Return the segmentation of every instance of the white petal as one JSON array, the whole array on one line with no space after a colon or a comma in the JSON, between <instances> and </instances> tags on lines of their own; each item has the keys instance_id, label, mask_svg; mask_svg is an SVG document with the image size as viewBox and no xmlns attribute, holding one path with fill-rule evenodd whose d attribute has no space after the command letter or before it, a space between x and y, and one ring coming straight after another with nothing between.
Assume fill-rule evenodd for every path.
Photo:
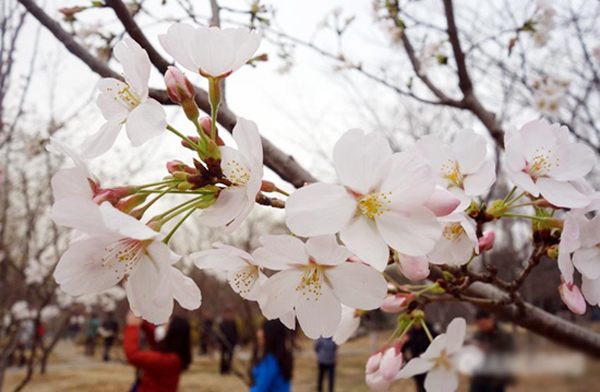
<instances>
[{"instance_id":1,"label":"white petal","mask_svg":"<svg viewBox=\"0 0 600 392\"><path fill-rule=\"evenodd\" d=\"M594 153L589 146L581 144L564 144L556 147L550 159L555 163L551 167L550 176L561 181L565 181L576 180L583 177L589 173L596 162L596 158Z\"/></svg>"},{"instance_id":2,"label":"white petal","mask_svg":"<svg viewBox=\"0 0 600 392\"><path fill-rule=\"evenodd\" d=\"M254 54L260 46L261 38L262 34L256 30L249 30L243 26L235 30L233 45L236 49L235 59L232 65L232 71L235 71L247 63L252 58Z\"/></svg>"},{"instance_id":3,"label":"white petal","mask_svg":"<svg viewBox=\"0 0 600 392\"><path fill-rule=\"evenodd\" d=\"M570 183L557 181L549 178L539 178L536 184L540 193L547 201L556 206L570 208L579 208L587 206L591 201L590 197L581 193Z\"/></svg>"},{"instance_id":4,"label":"white petal","mask_svg":"<svg viewBox=\"0 0 600 392\"><path fill-rule=\"evenodd\" d=\"M215 203L203 211L202 212L197 219L201 224L210 227L223 227L236 218L241 212L245 205L246 197L245 189L238 187L230 187L221 191Z\"/></svg>"},{"instance_id":5,"label":"white petal","mask_svg":"<svg viewBox=\"0 0 600 392\"><path fill-rule=\"evenodd\" d=\"M383 135L374 133L366 135L359 129L353 129L344 133L334 146L333 157L335 167L341 183L360 194L366 194L374 190L379 184L382 178L382 166L386 165L386 161L392 154L389 144Z\"/></svg>"},{"instance_id":6,"label":"white petal","mask_svg":"<svg viewBox=\"0 0 600 392\"><path fill-rule=\"evenodd\" d=\"M214 27L201 26L196 29L194 36L194 40L196 43L193 47L192 57L195 63L206 73L214 77L217 77L232 70L232 67L235 60L236 51L231 42L228 41L220 28Z\"/></svg>"},{"instance_id":7,"label":"white petal","mask_svg":"<svg viewBox=\"0 0 600 392\"><path fill-rule=\"evenodd\" d=\"M169 284L169 266L161 260L154 262L144 258L140 260L138 268L135 272L127 281L125 285L129 302L132 309L137 315L154 324L162 324L167 322L172 313L173 307L173 295L172 288Z\"/></svg>"},{"instance_id":8,"label":"white petal","mask_svg":"<svg viewBox=\"0 0 600 392\"><path fill-rule=\"evenodd\" d=\"M127 134L133 146L139 146L151 139L158 136L166 131L167 122L166 119L166 114L162 105L155 100L151 98L136 107L129 115L126 122L126 128Z\"/></svg>"},{"instance_id":9,"label":"white petal","mask_svg":"<svg viewBox=\"0 0 600 392\"><path fill-rule=\"evenodd\" d=\"M288 269L277 273L270 277L266 283L262 286L262 290L267 299L262 306L262 311L266 318L271 319L280 317L291 311L296 304L300 299L300 293L295 289L301 282L303 276L303 272L296 269Z\"/></svg>"},{"instance_id":10,"label":"white petal","mask_svg":"<svg viewBox=\"0 0 600 392\"><path fill-rule=\"evenodd\" d=\"M435 362L428 361L419 357L417 357L412 359L403 367L398 375L399 378L405 379L410 378L416 375L428 372L433 368Z\"/></svg>"},{"instance_id":11,"label":"white petal","mask_svg":"<svg viewBox=\"0 0 600 392\"><path fill-rule=\"evenodd\" d=\"M352 254L347 248L338 244L337 239L335 235L323 235L309 238L306 243L306 251L318 264L327 265L337 265L345 262Z\"/></svg>"},{"instance_id":12,"label":"white petal","mask_svg":"<svg viewBox=\"0 0 600 392\"><path fill-rule=\"evenodd\" d=\"M482 165L479 170L471 174L467 175L463 182L463 186L467 195L472 196L478 196L487 192L496 180L495 165L494 160L489 160Z\"/></svg>"},{"instance_id":13,"label":"white petal","mask_svg":"<svg viewBox=\"0 0 600 392\"><path fill-rule=\"evenodd\" d=\"M174 299L177 300L181 307L190 310L194 310L200 307L202 298L200 290L194 281L175 267L171 267L170 270L173 294Z\"/></svg>"},{"instance_id":14,"label":"white petal","mask_svg":"<svg viewBox=\"0 0 600 392\"><path fill-rule=\"evenodd\" d=\"M434 338L434 339L430 344L426 351L420 357L427 360L434 360L440 356L442 350L446 349L447 345L447 340L448 338L446 334L441 334Z\"/></svg>"},{"instance_id":15,"label":"white petal","mask_svg":"<svg viewBox=\"0 0 600 392\"><path fill-rule=\"evenodd\" d=\"M106 228L102 215L98 206L90 200L83 199L75 196L75 198L64 198L55 202L51 210L50 216L54 223L58 225L69 227L90 235L100 235L109 233L111 231Z\"/></svg>"},{"instance_id":16,"label":"white petal","mask_svg":"<svg viewBox=\"0 0 600 392\"><path fill-rule=\"evenodd\" d=\"M87 177L94 181L96 181L95 177L88 165L81 155L65 143L64 143L53 137L50 137L51 144L47 146L47 150L57 152L67 156L72 160L75 166L85 170Z\"/></svg>"},{"instance_id":17,"label":"white petal","mask_svg":"<svg viewBox=\"0 0 600 392\"><path fill-rule=\"evenodd\" d=\"M82 146L82 156L89 159L100 156L109 150L114 144L122 125L121 120L117 119L118 120L109 120L101 127L99 131L85 140Z\"/></svg>"},{"instance_id":18,"label":"white petal","mask_svg":"<svg viewBox=\"0 0 600 392\"><path fill-rule=\"evenodd\" d=\"M529 193L536 197L539 196L539 192L538 185L534 183L530 175L522 171L514 172L508 169L506 172L509 178L516 186Z\"/></svg>"},{"instance_id":19,"label":"white petal","mask_svg":"<svg viewBox=\"0 0 600 392\"><path fill-rule=\"evenodd\" d=\"M276 270L284 269L294 265L305 265L309 263L309 258L306 252L304 243L296 237L285 235L266 235L260 237L260 241L263 246L255 250L253 257L259 265L265 268Z\"/></svg>"},{"instance_id":20,"label":"white petal","mask_svg":"<svg viewBox=\"0 0 600 392\"><path fill-rule=\"evenodd\" d=\"M600 278L600 249L596 247L592 248L585 248L576 250L573 256L573 262L578 271L582 273L586 278L593 280Z\"/></svg>"},{"instance_id":21,"label":"white petal","mask_svg":"<svg viewBox=\"0 0 600 392\"><path fill-rule=\"evenodd\" d=\"M321 292L323 294L316 299L300 296L296 305L296 314L299 324L306 336L312 339L316 339L320 336L327 337L331 337L335 332L341 320L341 304L332 291L327 285L323 285Z\"/></svg>"},{"instance_id":22,"label":"white petal","mask_svg":"<svg viewBox=\"0 0 600 392\"><path fill-rule=\"evenodd\" d=\"M452 144L452 149L460 165L460 172L466 175L474 173L478 171L484 163L487 151L487 143L485 138L471 130L463 130L457 134Z\"/></svg>"},{"instance_id":23,"label":"white petal","mask_svg":"<svg viewBox=\"0 0 600 392\"><path fill-rule=\"evenodd\" d=\"M221 249L212 249L193 253L189 255L190 258L199 269L208 269L229 270L243 268L249 264L241 258L231 255L227 250Z\"/></svg>"},{"instance_id":24,"label":"white petal","mask_svg":"<svg viewBox=\"0 0 600 392\"><path fill-rule=\"evenodd\" d=\"M123 122L131 110L132 108L132 104L127 103L120 98L119 92L126 90L130 87L122 81L114 78L103 78L97 82L97 88L100 93L96 101L97 105L101 111L104 118L108 121L119 122Z\"/></svg>"},{"instance_id":25,"label":"white petal","mask_svg":"<svg viewBox=\"0 0 600 392\"><path fill-rule=\"evenodd\" d=\"M60 170L51 179L52 192L55 200L71 197L77 197L91 201L94 196L88 178L88 174L85 169L78 167L74 167Z\"/></svg>"},{"instance_id":26,"label":"white petal","mask_svg":"<svg viewBox=\"0 0 600 392\"><path fill-rule=\"evenodd\" d=\"M459 318L452 319L452 322L448 326L446 332L447 339L446 346L446 353L451 354L457 352L463 345L466 333L466 322L464 318Z\"/></svg>"},{"instance_id":27,"label":"white petal","mask_svg":"<svg viewBox=\"0 0 600 392\"><path fill-rule=\"evenodd\" d=\"M241 117L238 117L237 122L232 132L234 140L236 141L239 151L249 162L253 162L262 165L263 161L263 157L262 142L256 123Z\"/></svg>"},{"instance_id":28,"label":"white petal","mask_svg":"<svg viewBox=\"0 0 600 392\"><path fill-rule=\"evenodd\" d=\"M192 58L192 47L195 29L192 25L184 23L174 23L169 28L166 34L159 35L159 40L162 46L168 54L172 56L177 62L187 69L193 72L199 72L199 67L194 62ZM194 43L197 45L201 45L204 43Z\"/></svg>"},{"instance_id":29,"label":"white petal","mask_svg":"<svg viewBox=\"0 0 600 392\"><path fill-rule=\"evenodd\" d=\"M393 381L397 375L403 363L403 357L401 351L396 355L396 347L392 346L386 350L382 358L380 366L380 370L382 377L388 381Z\"/></svg>"},{"instance_id":30,"label":"white petal","mask_svg":"<svg viewBox=\"0 0 600 392\"><path fill-rule=\"evenodd\" d=\"M287 328L291 330L295 330L296 326L296 315L294 310L291 310L280 317L279 319Z\"/></svg>"},{"instance_id":31,"label":"white petal","mask_svg":"<svg viewBox=\"0 0 600 392\"><path fill-rule=\"evenodd\" d=\"M127 81L133 88L140 97L145 98L148 93L148 83L150 74L151 64L147 53L139 44L129 37L127 37L115 46L114 51L115 58L120 62L123 68L123 73Z\"/></svg>"},{"instance_id":32,"label":"white petal","mask_svg":"<svg viewBox=\"0 0 600 392\"><path fill-rule=\"evenodd\" d=\"M228 281L232 290L245 299L254 299L258 297L258 285L259 274L256 266L247 265L241 268L228 270Z\"/></svg>"},{"instance_id":33,"label":"white petal","mask_svg":"<svg viewBox=\"0 0 600 392\"><path fill-rule=\"evenodd\" d=\"M427 374L424 385L427 392L454 392L458 389L459 383L457 373L453 370L446 370L446 368L442 366L438 366Z\"/></svg>"},{"instance_id":34,"label":"white petal","mask_svg":"<svg viewBox=\"0 0 600 392\"><path fill-rule=\"evenodd\" d=\"M340 238L345 245L357 256L381 272L386 268L389 258L389 249L386 243L383 239L378 230L375 223L367 218L359 216L350 221L347 227L342 230L340 234Z\"/></svg>"},{"instance_id":35,"label":"white petal","mask_svg":"<svg viewBox=\"0 0 600 392\"><path fill-rule=\"evenodd\" d=\"M434 214L425 207L415 207L410 212L401 213L393 210L376 217L376 221L379 231L388 245L394 249L402 253L413 256L419 256L428 253L434 246L436 242L441 236L441 227Z\"/></svg>"},{"instance_id":36,"label":"white petal","mask_svg":"<svg viewBox=\"0 0 600 392\"><path fill-rule=\"evenodd\" d=\"M344 344L356 331L360 325L360 318L356 314L356 310L353 308L342 304L342 310L341 321L332 338L334 342L338 345Z\"/></svg>"},{"instance_id":37,"label":"white petal","mask_svg":"<svg viewBox=\"0 0 600 392\"><path fill-rule=\"evenodd\" d=\"M135 239L142 240L157 238L161 236L161 234L155 231L143 223L129 215L122 212L115 208L108 202L104 202L99 207L104 222L107 228L116 233L120 233L122 236Z\"/></svg>"},{"instance_id":38,"label":"white petal","mask_svg":"<svg viewBox=\"0 0 600 392\"><path fill-rule=\"evenodd\" d=\"M357 205L354 197L341 186L331 184L317 183L299 189L292 193L286 202L286 224L292 232L300 236L311 236L327 234L335 234L340 231L345 227L356 212Z\"/></svg>"},{"instance_id":39,"label":"white petal","mask_svg":"<svg viewBox=\"0 0 600 392\"><path fill-rule=\"evenodd\" d=\"M447 165L449 161L454 163L455 159L454 153L450 147L435 136L431 135L426 135L417 141L416 148L418 152L427 162L435 174L442 175L444 171L442 166Z\"/></svg>"},{"instance_id":40,"label":"white petal","mask_svg":"<svg viewBox=\"0 0 600 392\"><path fill-rule=\"evenodd\" d=\"M403 275L408 279L412 281L417 281L425 279L429 276L430 272L429 267L429 261L427 256L410 256L398 253L398 259L400 263L400 270Z\"/></svg>"},{"instance_id":41,"label":"white petal","mask_svg":"<svg viewBox=\"0 0 600 392\"><path fill-rule=\"evenodd\" d=\"M522 148L525 156L529 159L539 154L540 150L550 151L555 148L557 141L557 135L554 128L546 121L542 120L535 120L527 123L519 130L520 138L521 136Z\"/></svg>"},{"instance_id":42,"label":"white petal","mask_svg":"<svg viewBox=\"0 0 600 392\"><path fill-rule=\"evenodd\" d=\"M583 276L582 279L582 285L581 290L585 298L590 305L595 306L600 304L600 279L591 280Z\"/></svg>"},{"instance_id":43,"label":"white petal","mask_svg":"<svg viewBox=\"0 0 600 392\"><path fill-rule=\"evenodd\" d=\"M381 306L386 295L387 291L387 284L382 274L370 267L358 262L347 262L325 271L325 275L331 284L333 291L342 304L358 309L367 310L375 309Z\"/></svg>"},{"instance_id":44,"label":"white petal","mask_svg":"<svg viewBox=\"0 0 600 392\"><path fill-rule=\"evenodd\" d=\"M431 174L431 171L423 159L419 155L412 153L404 152L394 154L391 161L391 165L389 173L384 179L381 186L380 191L387 194L389 199L392 203L400 203L403 205L421 205L430 198L434 191L436 185Z\"/></svg>"}]
</instances>

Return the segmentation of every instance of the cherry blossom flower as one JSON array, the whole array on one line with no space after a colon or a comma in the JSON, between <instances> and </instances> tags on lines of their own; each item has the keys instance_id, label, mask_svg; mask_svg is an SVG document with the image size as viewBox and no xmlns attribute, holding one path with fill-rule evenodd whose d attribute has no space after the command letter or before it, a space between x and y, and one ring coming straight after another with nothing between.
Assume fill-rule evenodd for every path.
<instances>
[{"instance_id":1,"label":"cherry blossom flower","mask_svg":"<svg viewBox=\"0 0 600 392\"><path fill-rule=\"evenodd\" d=\"M575 183L589 173L596 161L593 151L588 147L579 143L572 143L568 141L569 132L567 127L549 123L543 120L535 120L524 125L519 131L507 133L505 137L507 174L514 184L536 197L540 196L544 198L550 203L558 207L575 208L585 207L590 201L590 197L582 192Z\"/></svg>"},{"instance_id":2,"label":"cherry blossom flower","mask_svg":"<svg viewBox=\"0 0 600 392\"><path fill-rule=\"evenodd\" d=\"M365 381L370 390L374 392L382 392L388 390L392 382L399 379L400 370L404 362L403 356L401 352L401 342L397 341L393 346L384 348L373 354L367 362L365 370Z\"/></svg>"},{"instance_id":3,"label":"cherry blossom flower","mask_svg":"<svg viewBox=\"0 0 600 392\"><path fill-rule=\"evenodd\" d=\"M430 262L434 264L443 264L462 265L468 263L471 259L473 254L479 254L479 242L476 233L476 225L475 221L464 213L455 213L439 219L443 226L443 233L433 249L428 255Z\"/></svg>"},{"instance_id":4,"label":"cherry blossom flower","mask_svg":"<svg viewBox=\"0 0 600 392\"><path fill-rule=\"evenodd\" d=\"M189 24L181 23L175 23L169 27L167 34L159 35L159 40L162 46L177 62L190 71L215 78L224 77L240 68L250 60L260 45L261 32L243 27L222 29L218 27L201 26L196 28Z\"/></svg>"},{"instance_id":5,"label":"cherry blossom flower","mask_svg":"<svg viewBox=\"0 0 600 392\"><path fill-rule=\"evenodd\" d=\"M332 337L332 340L338 345L344 344L350 337L352 337L359 327L360 325L360 315L358 311L354 308L342 304L341 320L335 332Z\"/></svg>"},{"instance_id":6,"label":"cherry blossom flower","mask_svg":"<svg viewBox=\"0 0 600 392\"><path fill-rule=\"evenodd\" d=\"M286 223L292 232L301 236L309 236L340 233L340 239L353 253L381 272L386 266L390 255L388 246L404 254L415 256L423 255L430 251L441 233L441 228L434 215L423 203L429 200L435 188L435 183L425 162L414 154L406 152L393 154L388 143L382 135L374 133L366 135L360 130L354 129L345 133L335 145L333 155L334 164L342 185L316 183L302 188L293 193L286 202Z\"/></svg>"},{"instance_id":7,"label":"cherry blossom flower","mask_svg":"<svg viewBox=\"0 0 600 392\"><path fill-rule=\"evenodd\" d=\"M416 144L417 150L428 163L437 179L438 184L446 188L460 199L461 203L457 209L465 210L471 203L471 197L479 196L487 192L496 179L495 166L493 159L486 159L487 151L487 143L485 138L471 130L465 130L457 134L452 145L445 144L433 135L427 135L421 138Z\"/></svg>"},{"instance_id":8,"label":"cherry blossom flower","mask_svg":"<svg viewBox=\"0 0 600 392\"><path fill-rule=\"evenodd\" d=\"M487 231L482 234L484 235L478 239L479 251L480 253L484 251L488 251L492 249L495 241L495 235L494 231Z\"/></svg>"},{"instance_id":9,"label":"cherry blossom flower","mask_svg":"<svg viewBox=\"0 0 600 392\"><path fill-rule=\"evenodd\" d=\"M311 338L328 337L332 336L340 323L342 312L342 304L359 309L370 310L380 307L388 288L382 274L362 263L346 262L351 254L346 247L338 245L335 235L313 236L305 243L295 237L287 235L268 235L260 238L262 246L253 253L254 259L265 268L282 271L270 277L261 289L269 299L262 307L263 313L268 319L278 318L294 309L299 323L306 335Z\"/></svg>"},{"instance_id":10,"label":"cherry blossom flower","mask_svg":"<svg viewBox=\"0 0 600 392\"><path fill-rule=\"evenodd\" d=\"M252 121L240 117L233 131L233 137L237 144L238 150L225 146L219 147L221 155L221 169L226 178L233 184L220 192L216 202L202 212L198 219L203 224L209 227L219 227L226 226L226 233L231 233L236 230L251 211L255 203L256 197L261 188L263 173L263 157L262 142L256 124Z\"/></svg>"},{"instance_id":11,"label":"cherry blossom flower","mask_svg":"<svg viewBox=\"0 0 600 392\"><path fill-rule=\"evenodd\" d=\"M77 296L90 293L99 293L124 281L131 308L137 315L157 324L166 322L172 312L174 298L184 307L191 310L199 307L201 299L200 292L194 282L172 266L181 258L173 252L161 241L163 236L136 219L119 211L106 202L99 206L87 201L88 206L79 208L80 211L87 210L86 214L76 219L66 219L72 227L83 233L71 242L68 249L61 257L54 273L54 277L61 289L70 295ZM69 205L57 203L53 212L55 217L72 214Z\"/></svg>"},{"instance_id":12,"label":"cherry blossom flower","mask_svg":"<svg viewBox=\"0 0 600 392\"><path fill-rule=\"evenodd\" d=\"M212 249L193 253L189 256L198 269L213 269L222 270L227 272L228 281L232 289L244 299L253 300L258 300L260 285L259 281L262 274L262 268L258 265L250 254L237 248L217 242L212 245L217 249Z\"/></svg>"},{"instance_id":13,"label":"cherry blossom flower","mask_svg":"<svg viewBox=\"0 0 600 392\"><path fill-rule=\"evenodd\" d=\"M400 372L398 377L404 379L427 372L424 387L429 392L455 391L459 384L457 372L458 362L461 354L464 350L463 345L466 332L466 321L462 318L456 318L449 325L445 334L441 334L436 337L425 352L419 357L411 359Z\"/></svg>"},{"instance_id":14,"label":"cherry blossom flower","mask_svg":"<svg viewBox=\"0 0 600 392\"><path fill-rule=\"evenodd\" d=\"M158 101L148 96L148 83L151 67L149 58L145 50L131 38L126 38L115 46L114 51L115 57L123 67L125 82L112 78L101 79L98 83L100 94L96 102L106 121L99 131L85 141L83 147L83 156L87 158L94 158L103 154L112 147L124 123L126 127L127 135L133 146L139 146L164 132L167 125L165 111Z\"/></svg>"}]
</instances>

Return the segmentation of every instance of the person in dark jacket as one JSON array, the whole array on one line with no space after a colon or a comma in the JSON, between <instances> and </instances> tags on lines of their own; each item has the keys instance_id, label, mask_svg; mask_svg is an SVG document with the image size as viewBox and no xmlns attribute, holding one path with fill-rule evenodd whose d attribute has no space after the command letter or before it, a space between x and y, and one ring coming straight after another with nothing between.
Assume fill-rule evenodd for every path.
<instances>
[{"instance_id":1,"label":"person in dark jacket","mask_svg":"<svg viewBox=\"0 0 600 392\"><path fill-rule=\"evenodd\" d=\"M413 358L418 357L427 350L431 342L424 328L420 323L416 323L407 334L407 340L402 349L403 354L406 362ZM425 392L424 382L425 382L426 373L415 375L413 378L415 382L417 392ZM436 330L428 322L426 326L434 339L438 334Z\"/></svg>"},{"instance_id":2,"label":"person in dark jacket","mask_svg":"<svg viewBox=\"0 0 600 392\"><path fill-rule=\"evenodd\" d=\"M104 341L104 353L103 358L105 362L110 361L110 351L115 340L118 334L119 329L119 325L113 313L109 313L103 323L101 327L102 334Z\"/></svg>"},{"instance_id":3,"label":"person in dark jacket","mask_svg":"<svg viewBox=\"0 0 600 392\"><path fill-rule=\"evenodd\" d=\"M165 337L157 343L154 338L155 326L137 317L131 312L127 316L127 324L123 333L123 345L127 361L141 371L141 375L132 389L138 392L177 392L181 373L188 368L191 362L191 346L190 327L188 321L182 317L172 316L166 326L167 330ZM140 345L140 337L142 330L150 350L141 350Z\"/></svg>"},{"instance_id":4,"label":"person in dark jacket","mask_svg":"<svg viewBox=\"0 0 600 392\"><path fill-rule=\"evenodd\" d=\"M214 322L209 312L204 310L200 323L200 355L210 355L213 344L213 330Z\"/></svg>"},{"instance_id":5,"label":"person in dark jacket","mask_svg":"<svg viewBox=\"0 0 600 392\"><path fill-rule=\"evenodd\" d=\"M495 360L501 358L514 352L514 342L513 337L499 326L494 316L485 310L479 310L476 315L478 330L473 338L476 345L482 350L486 357L486 360L494 360L496 365L494 371L504 370L497 368L499 362ZM513 382L513 376L507 372L496 374L477 374L476 372L471 381L470 392L504 392L507 386ZM484 369L487 367L484 362Z\"/></svg>"},{"instance_id":6,"label":"person in dark jacket","mask_svg":"<svg viewBox=\"0 0 600 392\"><path fill-rule=\"evenodd\" d=\"M227 308L224 313L223 318L219 326L219 340L221 349L221 353L220 374L226 374L230 373L235 347L238 341L238 332L233 310L231 308Z\"/></svg>"},{"instance_id":7,"label":"person in dark jacket","mask_svg":"<svg viewBox=\"0 0 600 392\"><path fill-rule=\"evenodd\" d=\"M252 362L253 364L251 371L252 385L249 392L290 392L291 383L293 368L293 362L291 337L291 333L278 319L265 321L262 327L257 333L258 350Z\"/></svg>"},{"instance_id":8,"label":"person in dark jacket","mask_svg":"<svg viewBox=\"0 0 600 392\"><path fill-rule=\"evenodd\" d=\"M326 373L329 381L329 392L334 392L335 376L335 370L337 350L337 344L333 341L331 337L327 338L320 337L315 344L315 350L317 357L319 369L318 376L318 391L322 392L322 385Z\"/></svg>"}]
</instances>

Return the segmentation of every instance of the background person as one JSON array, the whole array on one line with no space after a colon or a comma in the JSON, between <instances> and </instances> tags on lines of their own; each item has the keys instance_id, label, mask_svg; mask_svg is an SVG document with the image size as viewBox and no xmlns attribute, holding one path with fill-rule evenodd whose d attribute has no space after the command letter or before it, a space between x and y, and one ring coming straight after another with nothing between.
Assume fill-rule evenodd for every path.
<instances>
[{"instance_id":1,"label":"background person","mask_svg":"<svg viewBox=\"0 0 600 392\"><path fill-rule=\"evenodd\" d=\"M100 327L100 322L96 314L92 313L88 322L86 330L85 353L85 355L90 356L94 356L95 352L96 338L97 340L99 325Z\"/></svg>"},{"instance_id":2,"label":"background person","mask_svg":"<svg viewBox=\"0 0 600 392\"><path fill-rule=\"evenodd\" d=\"M103 323L101 328L103 332L104 345L104 349L103 360L106 362L110 361L110 351L115 339L118 335L119 325L115 317L114 313L109 313Z\"/></svg>"},{"instance_id":3,"label":"background person","mask_svg":"<svg viewBox=\"0 0 600 392\"><path fill-rule=\"evenodd\" d=\"M254 358L251 373L252 385L249 392L289 392L291 383L293 368L293 358L291 350L290 331L277 319L273 320L268 320L263 323L262 327L257 333L257 339L259 348L258 353Z\"/></svg>"},{"instance_id":4,"label":"background person","mask_svg":"<svg viewBox=\"0 0 600 392\"><path fill-rule=\"evenodd\" d=\"M224 312L223 319L219 326L219 338L221 350L220 374L226 374L230 373L235 347L238 341L238 332L233 310L231 308L227 308Z\"/></svg>"},{"instance_id":5,"label":"background person","mask_svg":"<svg viewBox=\"0 0 600 392\"><path fill-rule=\"evenodd\" d=\"M337 350L337 344L333 341L331 337L327 338L320 337L315 343L315 350L317 357L319 370L318 373L318 392L322 391L322 385L324 380L324 376L327 375L329 382L329 392L334 392L335 376L335 370Z\"/></svg>"},{"instance_id":6,"label":"background person","mask_svg":"<svg viewBox=\"0 0 600 392\"><path fill-rule=\"evenodd\" d=\"M165 337L157 344L154 338L154 325L143 321L131 312L129 312L126 320L127 324L124 330L123 344L126 357L128 362L140 370L141 374L133 389L137 392L177 392L181 372L187 369L191 362L191 348L190 327L187 320L178 316L173 316L166 325L167 331ZM144 331L145 338L151 350L140 350L140 330Z\"/></svg>"},{"instance_id":7,"label":"background person","mask_svg":"<svg viewBox=\"0 0 600 392\"><path fill-rule=\"evenodd\" d=\"M212 349L213 341L213 331L214 321L208 311L203 311L201 320L200 321L200 355L210 355Z\"/></svg>"}]
</instances>

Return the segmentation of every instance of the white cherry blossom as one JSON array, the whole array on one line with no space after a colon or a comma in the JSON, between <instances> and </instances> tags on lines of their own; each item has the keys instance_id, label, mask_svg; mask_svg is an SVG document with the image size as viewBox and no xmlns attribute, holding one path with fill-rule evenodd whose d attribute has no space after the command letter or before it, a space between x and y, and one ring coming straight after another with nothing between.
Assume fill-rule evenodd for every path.
<instances>
[{"instance_id":1,"label":"white cherry blossom","mask_svg":"<svg viewBox=\"0 0 600 392\"><path fill-rule=\"evenodd\" d=\"M346 305L342 304L342 308L341 321L331 339L338 345L344 344L348 339L352 337L359 327L360 325L360 314L356 309Z\"/></svg>"},{"instance_id":2,"label":"white cherry blossom","mask_svg":"<svg viewBox=\"0 0 600 392\"><path fill-rule=\"evenodd\" d=\"M593 151L588 147L580 143L573 143L569 141L569 132L567 127L549 123L543 120L535 120L526 124L519 130L515 132L508 132L505 137L507 174L514 184L535 197L541 196L550 203L558 207L575 208L584 207L590 203L590 197L578 187L577 182L590 172L596 161Z\"/></svg>"},{"instance_id":3,"label":"white cherry blossom","mask_svg":"<svg viewBox=\"0 0 600 392\"><path fill-rule=\"evenodd\" d=\"M426 163L415 154L405 152L393 154L388 143L382 135L374 133L366 135L359 129L347 131L334 146L333 159L341 185L317 183L302 188L293 193L286 202L286 223L292 232L301 236L309 236L340 233L340 239L353 253L380 271L386 267L390 253L388 246L404 254L415 256L423 255L430 251L441 233L441 228L432 211L423 204L431 198L435 188L435 183Z\"/></svg>"},{"instance_id":4,"label":"white cherry blossom","mask_svg":"<svg viewBox=\"0 0 600 392\"><path fill-rule=\"evenodd\" d=\"M164 132L167 125L165 111L159 102L149 96L148 82L151 68L151 64L146 51L132 39L127 37L116 45L114 49L115 58L122 64L125 82L112 78L103 78L98 83L99 94L97 103L106 121L100 130L86 140L83 146L83 156L87 158L94 158L103 154L112 147L123 125L125 123L127 135L133 146L139 146Z\"/></svg>"},{"instance_id":5,"label":"white cherry blossom","mask_svg":"<svg viewBox=\"0 0 600 392\"><path fill-rule=\"evenodd\" d=\"M218 27L201 26L196 28L189 24L183 23L175 23L169 27L167 34L159 35L159 40L163 48L182 66L191 71L215 78L225 76L239 69L251 59L260 45L261 39L261 33L256 30L251 30L245 27L222 29Z\"/></svg>"},{"instance_id":6,"label":"white cherry blossom","mask_svg":"<svg viewBox=\"0 0 600 392\"><path fill-rule=\"evenodd\" d=\"M429 261L434 264L441 264L462 265L468 263L474 254L479 254L479 242L476 233L476 225L475 221L464 213L455 213L438 219L443 226L443 232L441 237L428 255Z\"/></svg>"},{"instance_id":7,"label":"white cherry blossom","mask_svg":"<svg viewBox=\"0 0 600 392\"><path fill-rule=\"evenodd\" d=\"M233 131L233 137L239 149L223 146L219 147L221 155L221 168L224 175L233 184L220 192L215 203L203 211L198 219L203 224L209 227L219 227L226 226L226 233L231 233L236 230L251 211L255 203L256 197L261 188L263 173L263 157L262 142L256 125L253 121L238 117L238 121Z\"/></svg>"},{"instance_id":8,"label":"white cherry blossom","mask_svg":"<svg viewBox=\"0 0 600 392\"><path fill-rule=\"evenodd\" d=\"M212 245L217 249L212 249L193 253L189 256L198 269L211 269L222 270L227 272L228 281L232 289L244 299L253 300L258 300L259 296L261 275L263 275L262 268L255 261L252 255L244 251L234 247L217 242Z\"/></svg>"},{"instance_id":9,"label":"white cherry blossom","mask_svg":"<svg viewBox=\"0 0 600 392\"><path fill-rule=\"evenodd\" d=\"M427 373L424 386L427 392L451 392L456 390L459 385L457 370L458 363L460 356L464 350L463 345L466 332L466 321L462 318L456 318L449 325L445 334L441 334L436 337L424 353L419 357L413 358L403 367L398 376L404 379L412 377L418 374Z\"/></svg>"},{"instance_id":10,"label":"white cherry blossom","mask_svg":"<svg viewBox=\"0 0 600 392\"><path fill-rule=\"evenodd\" d=\"M417 150L428 163L437 179L438 184L446 188L460 199L461 203L457 209L463 210L471 204L471 197L479 196L485 194L496 180L494 159L487 158L487 143L485 138L471 130L463 130L457 134L451 145L444 143L432 135L427 135L421 138L416 144Z\"/></svg>"},{"instance_id":11,"label":"white cherry blossom","mask_svg":"<svg viewBox=\"0 0 600 392\"><path fill-rule=\"evenodd\" d=\"M271 276L261 289L268 298L262 309L265 316L270 319L281 317L293 310L304 333L309 337L314 339L320 336L330 337L335 333L342 316L342 304L358 309L370 310L380 306L388 289L385 280L381 274L365 264L347 261L351 254L346 247L338 245L335 235L312 236L305 244L300 239L287 235L268 235L260 238L262 246L253 253L254 259L265 268L281 271Z\"/></svg>"}]
</instances>

